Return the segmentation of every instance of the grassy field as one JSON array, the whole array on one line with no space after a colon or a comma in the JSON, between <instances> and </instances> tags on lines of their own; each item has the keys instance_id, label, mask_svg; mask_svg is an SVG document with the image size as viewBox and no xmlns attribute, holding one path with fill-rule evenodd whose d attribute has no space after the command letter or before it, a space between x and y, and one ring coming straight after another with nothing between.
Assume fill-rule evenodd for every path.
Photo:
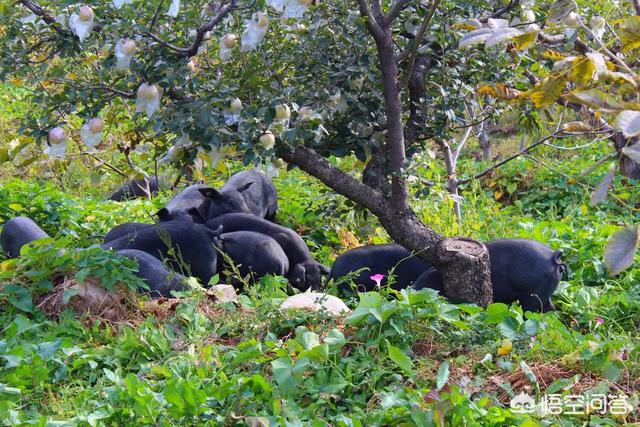
<instances>
[{"instance_id":1,"label":"grassy field","mask_svg":"<svg viewBox=\"0 0 640 427\"><path fill-rule=\"evenodd\" d=\"M28 250L20 260L0 263L0 421L5 425L206 425L297 426L444 425L611 425L638 422L638 395L640 391L640 273L637 266L614 278L608 277L601 257L606 240L624 223L639 222L640 193L636 184L617 180L610 200L596 207L589 206L590 190L605 172L605 166L582 178L580 172L606 153L606 142L598 142L581 151L540 148L532 158L517 159L492 175L463 189L463 224L459 228L444 188L438 184L429 188L413 184L413 207L427 224L447 236L464 235L484 240L506 237L531 237L563 251L571 271L553 298L557 313L523 315L520 307L493 304L485 310L472 305L452 305L430 291L369 293L347 302L353 312L345 318L334 319L322 313L281 312L277 306L291 292L283 278L268 277L245 291L236 303L218 304L199 288L181 294L180 299L152 303L137 293L127 293L117 320L95 314L79 318L46 298L65 281L91 280L109 289L125 284L136 289L135 266L97 248L103 234L124 221L148 220L171 195L167 190L157 198L119 203L104 200L120 178L106 168L96 169L94 158L54 165L42 160L20 167L5 162L0 175L0 220L26 214L56 238ZM364 244L389 241L376 219L295 168L274 178L281 201L277 221L301 233L317 259L329 265L344 250ZM622 416L595 406L573 413L521 413L509 407L511 399L523 391L537 402L548 402L549 395L568 402L575 394L592 403L604 394L611 403L622 395L635 411ZM12 102L2 107L0 125L3 147L20 138L10 125L22 108L18 94L10 94ZM426 154L414 161L413 175L434 182L443 182L442 162ZM230 160L216 168L204 168L207 181L217 186L241 166ZM489 165L466 155L459 168L463 177ZM498 140L495 150L499 154L511 151L519 138ZM362 166L353 158L336 161L345 170L358 170ZM557 143L570 147L582 142L566 139Z\"/></svg>"}]
</instances>

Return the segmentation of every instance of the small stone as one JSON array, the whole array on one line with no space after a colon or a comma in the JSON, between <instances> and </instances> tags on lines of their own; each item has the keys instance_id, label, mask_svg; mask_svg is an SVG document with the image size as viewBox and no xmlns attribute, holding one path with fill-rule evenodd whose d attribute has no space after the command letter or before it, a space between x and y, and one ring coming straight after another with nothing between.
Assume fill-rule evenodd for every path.
<instances>
[{"instance_id":1,"label":"small stone","mask_svg":"<svg viewBox=\"0 0 640 427\"><path fill-rule=\"evenodd\" d=\"M315 311L319 311L325 309L330 315L339 316L349 312L348 308L341 299L331 295L314 292L308 292L295 295L284 301L280 306L281 310L290 309L309 309Z\"/></svg>"},{"instance_id":2,"label":"small stone","mask_svg":"<svg viewBox=\"0 0 640 427\"><path fill-rule=\"evenodd\" d=\"M215 297L218 303L235 302L238 297L234 287L230 285L219 284L213 286L207 290L207 294Z\"/></svg>"},{"instance_id":3,"label":"small stone","mask_svg":"<svg viewBox=\"0 0 640 427\"><path fill-rule=\"evenodd\" d=\"M89 313L96 314L103 312L107 307L120 304L120 298L117 294L111 293L98 285L87 281L88 282L78 283L71 286L67 289L79 291L78 293L70 298L68 304L73 310L80 314L87 312Z\"/></svg>"}]
</instances>

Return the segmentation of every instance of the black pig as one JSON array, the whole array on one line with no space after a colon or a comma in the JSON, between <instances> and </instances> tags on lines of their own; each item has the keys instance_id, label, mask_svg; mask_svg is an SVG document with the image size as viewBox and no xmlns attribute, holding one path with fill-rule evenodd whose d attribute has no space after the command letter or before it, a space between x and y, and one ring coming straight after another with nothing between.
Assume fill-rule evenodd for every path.
<instances>
[{"instance_id":1,"label":"black pig","mask_svg":"<svg viewBox=\"0 0 640 427\"><path fill-rule=\"evenodd\" d=\"M181 275L166 269L160 260L145 252L134 249L124 249L117 252L116 254L137 260L138 264L138 271L137 275L146 282L149 287L149 292L152 297L171 297L171 291L178 291L186 289L184 282L187 279Z\"/></svg>"},{"instance_id":2,"label":"black pig","mask_svg":"<svg viewBox=\"0 0 640 427\"><path fill-rule=\"evenodd\" d=\"M11 258L15 258L20 256L20 250L22 246L36 240L49 237L47 233L42 230L34 221L27 217L16 217L4 223L0 238L0 244L4 252Z\"/></svg>"},{"instance_id":3,"label":"black pig","mask_svg":"<svg viewBox=\"0 0 640 427\"><path fill-rule=\"evenodd\" d=\"M368 245L350 250L340 255L336 260L331 269L330 276L334 281L352 272L365 268L354 280L358 291L369 291L374 290L376 284L370 277L376 274L381 274L385 276L381 282L381 286L386 286L388 277L392 270L395 278L392 288L398 290L409 286L425 271L431 267L427 262L416 256L398 244L384 244L382 245ZM340 288L343 292L349 289L349 284L341 284Z\"/></svg>"},{"instance_id":4,"label":"black pig","mask_svg":"<svg viewBox=\"0 0 640 427\"><path fill-rule=\"evenodd\" d=\"M126 181L122 186L109 197L109 200L116 201L123 201L142 197L147 198L158 193L159 187L158 179L155 177L151 177L147 178Z\"/></svg>"},{"instance_id":5,"label":"black pig","mask_svg":"<svg viewBox=\"0 0 640 427\"><path fill-rule=\"evenodd\" d=\"M274 274L282 276L287 274L289 267L289 263L286 255L278 243L272 238L264 234L250 231L235 231L237 232L224 233L220 235L219 242L220 249L229 256L237 268L241 276L244 277L251 272L256 280L267 274Z\"/></svg>"},{"instance_id":6,"label":"black pig","mask_svg":"<svg viewBox=\"0 0 640 427\"><path fill-rule=\"evenodd\" d=\"M556 289L563 274L567 273L567 267L562 261L562 251L558 250L554 251L542 243L527 239L502 239L485 243L489 251L491 276L493 292L493 301L508 304L519 301L525 311L540 312L553 311L554 307L550 299ZM443 287L441 273L434 268L419 277L414 284L414 288L421 289L427 287L442 291Z\"/></svg>"},{"instance_id":7,"label":"black pig","mask_svg":"<svg viewBox=\"0 0 640 427\"><path fill-rule=\"evenodd\" d=\"M160 221L165 222L178 220L191 222L202 223L206 222L207 218L207 213L212 200L203 193L204 190L208 191L215 190L208 186L203 184L195 184L187 187L179 193L164 207L156 213Z\"/></svg>"},{"instance_id":8,"label":"black pig","mask_svg":"<svg viewBox=\"0 0 640 427\"><path fill-rule=\"evenodd\" d=\"M171 268L175 271L198 278L203 285L207 285L212 276L217 273L217 252L214 246L214 239L218 237L219 233L208 228L203 225L180 221L165 222L138 230L135 234L121 237L112 241L104 243L102 247L106 249L120 250L125 249L136 249L150 254L159 259L167 259Z\"/></svg>"},{"instance_id":9,"label":"black pig","mask_svg":"<svg viewBox=\"0 0 640 427\"><path fill-rule=\"evenodd\" d=\"M278 206L276 189L271 179L263 173L255 169L235 173L224 185L219 192L214 189L201 189L201 193L212 200L208 213L208 219L214 218L226 213L249 213L272 222L275 218Z\"/></svg>"},{"instance_id":10,"label":"black pig","mask_svg":"<svg viewBox=\"0 0 640 427\"><path fill-rule=\"evenodd\" d=\"M149 227L153 226L154 224L134 222L129 222L118 225L109 231L104 237L104 243L112 241L124 236L128 236L136 234L140 230Z\"/></svg>"},{"instance_id":11,"label":"black pig","mask_svg":"<svg viewBox=\"0 0 640 427\"><path fill-rule=\"evenodd\" d=\"M305 290L309 288L318 289L321 284L322 274L329 274L329 269L314 260L304 240L294 231L251 214L237 213L229 213L209 220L205 225L214 230L222 226L224 233L239 231L253 231L267 235L276 240L288 258L289 268L289 273L287 277L291 285L301 290Z\"/></svg>"}]
</instances>

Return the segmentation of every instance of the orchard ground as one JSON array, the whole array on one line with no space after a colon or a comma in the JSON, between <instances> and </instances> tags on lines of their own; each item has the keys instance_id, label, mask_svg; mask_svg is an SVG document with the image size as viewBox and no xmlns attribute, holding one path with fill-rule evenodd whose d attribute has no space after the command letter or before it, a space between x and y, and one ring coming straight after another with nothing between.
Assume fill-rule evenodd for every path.
<instances>
[{"instance_id":1,"label":"orchard ground","mask_svg":"<svg viewBox=\"0 0 640 427\"><path fill-rule=\"evenodd\" d=\"M44 314L41 296L62 280L83 281L86 277L110 289L122 285L138 286L131 266L95 247L110 228L124 221L146 221L171 196L168 190L155 199L117 203L104 200L122 179L87 156L77 156L75 161L53 163L41 158L19 168L5 162L1 174L0 217L30 216L57 240L31 249L17 264L4 263L0 278L0 420L6 425L440 425L612 425L638 421L640 297L639 270L633 267L613 279L607 275L602 258L606 241L621 225L637 222L640 196L633 184L617 178L607 202L589 207L590 191L606 171L602 167L580 179L581 172L607 152L606 142L593 144L588 155L544 146L463 189L463 223L459 229L445 188L424 186L421 182L444 182L442 163L426 153L412 161L412 206L424 222L447 236L462 235L484 240L507 237L533 238L563 251L572 273L561 284L553 299L558 312L524 315L517 306L491 305L485 310L472 305L452 305L430 292L370 293L348 302L353 314L336 320L321 313L281 312L277 309L289 291L283 278L267 277L241 295L236 303L217 304L200 289L183 293L180 300L153 304L132 292L122 304L125 315L114 320L92 315L78 319L70 310ZM329 265L340 252L364 244L390 241L376 219L295 168L274 178L281 204L276 221L301 233L317 260ZM202 169L208 183L218 185L244 165L231 159ZM11 119L25 107L18 101L4 105L0 131L10 137ZM567 404L572 396L582 396L584 409L568 415L568 406L553 414L553 397ZM523 391L539 404L537 413L528 413L511 400ZM480 171L489 164L466 156L459 166L462 176ZM519 142L516 136L494 141L494 154L511 153ZM363 166L355 157L332 161L343 170L361 171ZM634 411L614 413L622 398ZM601 412L594 403L604 394L608 404ZM556 144L577 145L579 141L564 138ZM474 140L469 150L480 150Z\"/></svg>"}]
</instances>

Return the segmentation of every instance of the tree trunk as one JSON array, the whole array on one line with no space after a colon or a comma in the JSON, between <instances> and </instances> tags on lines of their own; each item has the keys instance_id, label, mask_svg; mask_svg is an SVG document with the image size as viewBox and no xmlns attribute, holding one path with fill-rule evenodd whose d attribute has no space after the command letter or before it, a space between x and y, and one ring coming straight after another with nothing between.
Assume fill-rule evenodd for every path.
<instances>
[{"instance_id":1,"label":"tree trunk","mask_svg":"<svg viewBox=\"0 0 640 427\"><path fill-rule=\"evenodd\" d=\"M427 227L410 210L403 212L390 211L378 216L382 224L394 241L413 252L437 268L441 273L443 278L444 294L447 298L469 301L485 307L493 301L488 250L483 243L463 237L446 239Z\"/></svg>"},{"instance_id":2,"label":"tree trunk","mask_svg":"<svg viewBox=\"0 0 640 427\"><path fill-rule=\"evenodd\" d=\"M409 116L405 130L405 137L407 149L408 149L419 140L424 128L426 119L424 112L424 101L426 97L426 91L424 85L424 78L426 74L433 66L434 61L431 57L421 55L416 58L414 68L408 81L407 87L409 94Z\"/></svg>"},{"instance_id":3,"label":"tree trunk","mask_svg":"<svg viewBox=\"0 0 640 427\"><path fill-rule=\"evenodd\" d=\"M479 144L482 150L482 160L491 160L491 148L489 136L487 126L488 128L488 119L484 119L480 125L480 130L478 136Z\"/></svg>"},{"instance_id":4,"label":"tree trunk","mask_svg":"<svg viewBox=\"0 0 640 427\"><path fill-rule=\"evenodd\" d=\"M441 268L446 297L467 300L469 295L477 296L473 302L481 306L486 306L493 301L491 280L477 281L478 277L490 277L490 269L489 256L486 246L481 242L466 238L451 238L444 241L438 248L438 256L446 268Z\"/></svg>"},{"instance_id":5,"label":"tree trunk","mask_svg":"<svg viewBox=\"0 0 640 427\"><path fill-rule=\"evenodd\" d=\"M634 161L620 152L626 146L637 146L639 143L638 138L628 139L623 136L620 132L616 132L611 138L617 151L620 156L619 163L621 173L624 177L640 180L640 164Z\"/></svg>"},{"instance_id":6,"label":"tree trunk","mask_svg":"<svg viewBox=\"0 0 640 427\"><path fill-rule=\"evenodd\" d=\"M387 126L388 138L385 150L387 154L391 174L391 196L390 201L393 207L398 210L403 210L407 208L408 193L406 180L403 175L405 163L404 125L402 119L402 105L400 95L400 87L398 77L398 72L390 26L387 25L381 28L385 35L375 37L383 85L383 92L385 103L385 111L387 118Z\"/></svg>"},{"instance_id":7,"label":"tree trunk","mask_svg":"<svg viewBox=\"0 0 640 427\"><path fill-rule=\"evenodd\" d=\"M376 190L385 196L390 196L389 168L385 147L374 147L372 151L371 158L363 170L362 179L362 183Z\"/></svg>"},{"instance_id":8,"label":"tree trunk","mask_svg":"<svg viewBox=\"0 0 640 427\"><path fill-rule=\"evenodd\" d=\"M394 208L388 199L383 197L380 193L358 181L354 178L331 165L327 160L311 148L299 146L292 151L280 150L277 154L287 162L297 165L302 170L315 177L338 193L357 203L377 216L381 223L392 239L436 267L442 272L444 280L445 296L461 299L485 306L492 301L488 256L479 256L478 251L487 250L481 243L454 245L456 241L475 242L470 239L447 239L425 226L409 208L399 210Z\"/></svg>"}]
</instances>

